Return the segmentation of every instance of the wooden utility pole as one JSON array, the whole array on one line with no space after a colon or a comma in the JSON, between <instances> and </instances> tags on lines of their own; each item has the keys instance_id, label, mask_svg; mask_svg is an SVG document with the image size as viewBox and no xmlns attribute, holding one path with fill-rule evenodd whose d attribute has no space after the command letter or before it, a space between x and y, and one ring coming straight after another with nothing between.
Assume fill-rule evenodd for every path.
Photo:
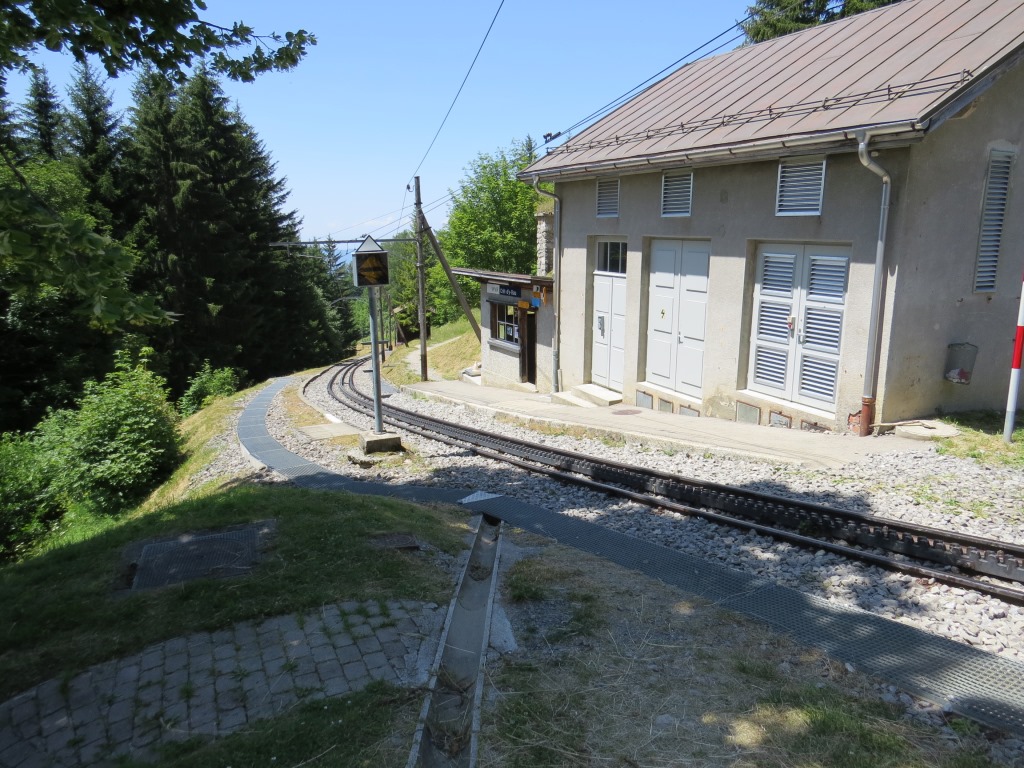
<instances>
[{"instance_id":1,"label":"wooden utility pole","mask_svg":"<svg viewBox=\"0 0 1024 768\"><path fill-rule=\"evenodd\" d=\"M420 218L422 222L422 226L451 284L462 309L473 329L478 340L481 340L481 330L463 293L445 257L438 241L421 211Z\"/></svg>"},{"instance_id":2,"label":"wooden utility pole","mask_svg":"<svg viewBox=\"0 0 1024 768\"><path fill-rule=\"evenodd\" d=\"M415 218L418 295L418 320L420 332L420 369L421 381L428 381L427 340L426 302L426 278L423 251L422 203L421 199L420 177L415 176Z\"/></svg>"}]
</instances>

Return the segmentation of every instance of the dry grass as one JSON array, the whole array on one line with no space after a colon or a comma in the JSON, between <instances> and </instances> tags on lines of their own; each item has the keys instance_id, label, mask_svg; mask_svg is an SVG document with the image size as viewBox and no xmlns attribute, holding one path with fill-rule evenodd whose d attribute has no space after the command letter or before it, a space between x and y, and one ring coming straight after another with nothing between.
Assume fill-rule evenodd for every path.
<instances>
[{"instance_id":1,"label":"dry grass","mask_svg":"<svg viewBox=\"0 0 1024 768\"><path fill-rule=\"evenodd\" d=\"M504 564L505 607L521 647L487 668L489 688L483 719L480 765L489 767L600 766L659 768L670 766L879 766L968 768L988 765L980 738L952 746L939 732L903 719L902 714L876 698L874 682L815 651L799 647L760 624L692 598L639 575L558 545L540 545L530 536L531 551L511 568ZM575 616L571 596L581 592L601 598L591 609L600 620L583 633L564 632ZM509 583L538 581L539 598L509 603Z\"/></svg>"},{"instance_id":2,"label":"dry grass","mask_svg":"<svg viewBox=\"0 0 1024 768\"><path fill-rule=\"evenodd\" d=\"M430 368L437 370L446 379L457 379L462 371L478 362L481 356L480 343L473 332L469 331L428 351L428 361Z\"/></svg>"},{"instance_id":3,"label":"dry grass","mask_svg":"<svg viewBox=\"0 0 1024 768\"><path fill-rule=\"evenodd\" d=\"M285 387L282 392L283 404L289 421L295 428L324 424L326 420L322 414L314 408L306 404L301 398L299 394L302 384L297 383Z\"/></svg>"}]
</instances>

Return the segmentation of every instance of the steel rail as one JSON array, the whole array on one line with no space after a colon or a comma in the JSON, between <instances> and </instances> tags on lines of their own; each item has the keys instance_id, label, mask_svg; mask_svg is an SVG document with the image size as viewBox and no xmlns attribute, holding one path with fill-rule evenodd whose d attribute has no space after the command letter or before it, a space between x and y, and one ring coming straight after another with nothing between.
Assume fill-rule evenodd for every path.
<instances>
[{"instance_id":1,"label":"steel rail","mask_svg":"<svg viewBox=\"0 0 1024 768\"><path fill-rule=\"evenodd\" d=\"M802 547L820 549L899 572L989 594L1014 604L1024 604L1024 591L957 574L941 568L931 568L851 546L868 547L1011 582L1024 581L1024 547L1010 543L892 520L876 516L636 467L569 451L536 445L433 418L392 406L384 407L384 418L389 424L457 447L469 447L480 455L569 483L625 498L652 507L703 518L719 524L747 529ZM362 413L369 413L373 401L359 390L353 376L365 360L339 368L327 386L333 397Z\"/></svg>"}]
</instances>

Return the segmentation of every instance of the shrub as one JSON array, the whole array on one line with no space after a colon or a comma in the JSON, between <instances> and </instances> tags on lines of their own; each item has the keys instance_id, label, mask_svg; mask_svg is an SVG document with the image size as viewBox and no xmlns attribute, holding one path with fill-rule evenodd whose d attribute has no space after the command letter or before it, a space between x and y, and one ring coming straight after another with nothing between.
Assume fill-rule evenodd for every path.
<instances>
[{"instance_id":1,"label":"shrub","mask_svg":"<svg viewBox=\"0 0 1024 768\"><path fill-rule=\"evenodd\" d=\"M216 398L229 396L239 389L239 371L229 368L212 369L207 359L199 371L190 379L188 388L179 400L177 406L181 415L186 417L195 413L208 405Z\"/></svg>"},{"instance_id":2,"label":"shrub","mask_svg":"<svg viewBox=\"0 0 1024 768\"><path fill-rule=\"evenodd\" d=\"M145 368L145 360L133 366L125 352L116 354L115 371L106 376L103 382L87 384L77 415L64 431L67 436L60 454L64 468L59 483L61 491L102 511L117 512L142 498L172 472L180 457L180 440L177 430L177 416L167 399L167 389L163 380Z\"/></svg>"},{"instance_id":3,"label":"shrub","mask_svg":"<svg viewBox=\"0 0 1024 768\"><path fill-rule=\"evenodd\" d=\"M63 508L52 490L52 482L57 470L45 446L36 436L9 433L0 436L0 560L11 560L22 554L33 542L47 531L63 512Z\"/></svg>"}]
</instances>

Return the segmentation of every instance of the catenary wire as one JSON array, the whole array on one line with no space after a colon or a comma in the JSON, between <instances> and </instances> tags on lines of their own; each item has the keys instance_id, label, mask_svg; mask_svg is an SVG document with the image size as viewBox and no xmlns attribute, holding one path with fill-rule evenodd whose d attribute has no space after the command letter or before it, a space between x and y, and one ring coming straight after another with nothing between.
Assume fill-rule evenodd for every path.
<instances>
[{"instance_id":1,"label":"catenary wire","mask_svg":"<svg viewBox=\"0 0 1024 768\"><path fill-rule=\"evenodd\" d=\"M503 6L505 0L501 0L496 11L460 86L431 142L416 168L410 176L410 183L419 171L430 152L453 109L466 83L485 44Z\"/></svg>"},{"instance_id":2,"label":"catenary wire","mask_svg":"<svg viewBox=\"0 0 1024 768\"><path fill-rule=\"evenodd\" d=\"M755 17L752 13L689 52L671 64L567 128L549 136L540 144L543 146L587 123L597 120L620 106L637 93L666 73L675 70L680 64L717 41ZM461 93L504 4L501 0L493 18L456 95L422 159L410 178L410 183L428 156ZM372 221L397 215L397 218L375 228L370 233L378 233L390 227L382 236L390 236L401 230L406 207L406 196L403 196L402 206L398 209L337 230L328 236L356 228ZM746 33L742 32L722 42L703 55L710 55L745 37ZM433 202L423 206L424 213L428 213L447 203L453 196L449 193ZM803 4L803 0L794 0L790 5L772 11L770 15L781 16L784 12ZM842 8L842 2L826 6L825 12Z\"/></svg>"},{"instance_id":3,"label":"catenary wire","mask_svg":"<svg viewBox=\"0 0 1024 768\"><path fill-rule=\"evenodd\" d=\"M738 27L742 29L744 23L753 19L755 14L751 13L744 18L709 40L689 52L671 64L567 128L552 134L546 134L541 146L548 144L558 138L600 118L617 108L648 86L667 73L675 70L679 65ZM721 43L709 51L705 52L702 56L710 55L746 36L745 31ZM790 5L773 11L772 15L779 17L786 11L793 9L803 4L803 0L795 0ZM825 12L837 10L842 7L842 0L834 4L830 3L824 10Z\"/></svg>"}]
</instances>

